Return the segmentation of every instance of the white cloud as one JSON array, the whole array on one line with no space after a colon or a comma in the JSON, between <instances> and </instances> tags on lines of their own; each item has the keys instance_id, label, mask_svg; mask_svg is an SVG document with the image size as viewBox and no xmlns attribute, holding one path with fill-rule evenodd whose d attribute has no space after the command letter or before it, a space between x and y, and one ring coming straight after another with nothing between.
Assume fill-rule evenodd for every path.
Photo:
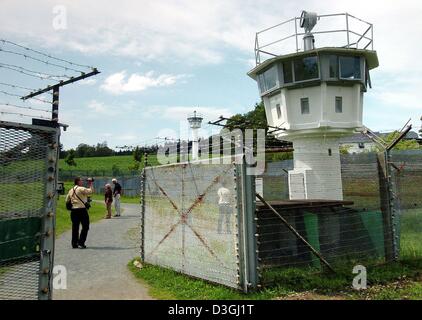
<instances>
[{"instance_id":1,"label":"white cloud","mask_svg":"<svg viewBox=\"0 0 422 320\"><path fill-rule=\"evenodd\" d=\"M118 140L129 141L127 142L132 142L140 138L136 135L131 133L125 133L121 135L117 135L116 137Z\"/></svg>"},{"instance_id":2,"label":"white cloud","mask_svg":"<svg viewBox=\"0 0 422 320\"><path fill-rule=\"evenodd\" d=\"M186 75L182 75L162 74L154 77L154 72L150 71L144 74L134 73L128 76L127 75L126 71L122 71L111 75L106 78L104 82L101 86L101 90L102 89L113 94L121 94L131 92L138 92L143 91L149 88L158 87L170 86L175 84L179 79L186 77Z\"/></svg>"},{"instance_id":3,"label":"white cloud","mask_svg":"<svg viewBox=\"0 0 422 320\"><path fill-rule=\"evenodd\" d=\"M80 85L84 85L91 86L96 84L97 82L97 80L95 79L89 78L91 79L84 79L78 82Z\"/></svg>"},{"instance_id":4,"label":"white cloud","mask_svg":"<svg viewBox=\"0 0 422 320\"><path fill-rule=\"evenodd\" d=\"M108 106L107 107L104 103L96 101L97 100L93 100L88 103L87 107L96 113L104 114L112 111L112 108Z\"/></svg>"},{"instance_id":5,"label":"white cloud","mask_svg":"<svg viewBox=\"0 0 422 320\"><path fill-rule=\"evenodd\" d=\"M248 0L217 0L211 1L173 0L153 1L109 0L105 6L101 0L84 1L82 6L79 1L63 0L59 2L67 8L68 29L59 32L52 27L53 14L52 10L57 0L45 0L41 3L28 3L23 0L3 0L0 15L0 27L2 34L16 36L47 47L69 49L88 54L102 55L103 54L134 58L139 61L152 60L178 60L187 63L218 63L224 60L227 49L238 49L240 53L253 57L253 49L255 32L300 14L301 9L315 11L321 14L347 12L374 24L375 48L379 51L381 66L386 69L397 70L414 67L422 48L422 41L412 41L412 33L416 34L422 27L422 19L412 19L416 12L421 12L422 4L419 0L405 0L399 3L391 0L379 0L371 1L363 0L347 1L327 0L323 2L315 0L303 0L299 6L296 1Z\"/></svg>"}]
</instances>

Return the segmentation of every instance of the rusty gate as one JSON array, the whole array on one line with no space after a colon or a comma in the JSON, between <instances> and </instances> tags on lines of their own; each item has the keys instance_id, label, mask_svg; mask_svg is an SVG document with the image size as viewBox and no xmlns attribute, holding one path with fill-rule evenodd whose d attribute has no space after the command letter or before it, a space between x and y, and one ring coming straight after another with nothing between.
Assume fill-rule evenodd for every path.
<instances>
[{"instance_id":1,"label":"rusty gate","mask_svg":"<svg viewBox=\"0 0 422 320\"><path fill-rule=\"evenodd\" d=\"M144 262L169 268L185 274L245 291L245 292L256 286L257 282L255 231L253 216L254 204L246 193L251 191L252 177L245 174L245 165L227 164L209 164L201 162L194 162L145 168L142 175L141 257Z\"/></svg>"},{"instance_id":2,"label":"rusty gate","mask_svg":"<svg viewBox=\"0 0 422 320\"><path fill-rule=\"evenodd\" d=\"M0 300L9 299L51 299L52 268L53 268L55 220L56 205L58 144L60 129L56 128L20 124L0 121L0 163L1 167L0 178L1 187L0 192Z\"/></svg>"}]
</instances>

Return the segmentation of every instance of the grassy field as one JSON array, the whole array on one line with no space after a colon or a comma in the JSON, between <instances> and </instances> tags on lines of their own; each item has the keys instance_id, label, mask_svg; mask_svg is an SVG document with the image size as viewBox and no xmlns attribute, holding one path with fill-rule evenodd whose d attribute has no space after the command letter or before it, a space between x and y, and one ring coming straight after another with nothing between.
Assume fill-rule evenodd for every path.
<instances>
[{"instance_id":1,"label":"grassy field","mask_svg":"<svg viewBox=\"0 0 422 320\"><path fill-rule=\"evenodd\" d=\"M261 290L247 295L227 287L192 278L172 270L147 264L141 269L136 268L131 260L128 266L135 276L148 284L151 288L150 294L157 299L349 299L422 299L422 209L413 209L402 212L401 221L401 262L387 264L363 263L368 269L368 289L363 291L357 291L352 288L352 280L355 275L351 273L353 264L336 265L336 275L322 274L319 270L307 268L275 268L263 270L263 278L271 282ZM162 207L156 205L158 220L163 221L164 217L161 212L165 207L164 202ZM204 211L209 211L206 205Z\"/></svg>"},{"instance_id":2,"label":"grassy field","mask_svg":"<svg viewBox=\"0 0 422 320\"><path fill-rule=\"evenodd\" d=\"M70 166L65 163L64 159L60 159L59 163L59 167L61 170L72 171L95 171L95 170L99 172L104 171L112 171L113 166L117 166L120 170L127 171L129 166L133 165L133 156L129 155L127 156L120 156L98 157L75 158L76 166ZM148 165L158 165L156 155L148 155Z\"/></svg>"},{"instance_id":3,"label":"grassy field","mask_svg":"<svg viewBox=\"0 0 422 320\"><path fill-rule=\"evenodd\" d=\"M57 204L56 221L56 237L66 231L71 229L70 211L67 210L65 206L65 196L60 196L59 200ZM91 223L96 222L100 220L105 216L106 212L104 205L100 203L92 202L92 206L89 211L90 221Z\"/></svg>"},{"instance_id":4,"label":"grassy field","mask_svg":"<svg viewBox=\"0 0 422 320\"><path fill-rule=\"evenodd\" d=\"M186 276L168 269L150 265L145 265L140 269L134 266L132 260L128 265L129 270L134 274L136 278L140 279L150 286L150 294L157 299L185 299L189 300L204 299L208 300L249 299L253 300L272 299L334 299L338 300L371 299L422 299L422 260L396 263L368 268L368 290L357 291L352 288L352 282L354 275L351 270L343 270L334 275L310 273L306 270L296 269L286 269L279 273L279 280L276 285L265 287L258 291L247 294L229 288Z\"/></svg>"},{"instance_id":5,"label":"grassy field","mask_svg":"<svg viewBox=\"0 0 422 320\"><path fill-rule=\"evenodd\" d=\"M140 202L140 197L136 196L137 197L133 197L122 195L121 198L121 203L130 203L139 204ZM91 197L93 201L94 200L95 200L103 202L104 200L104 195L102 194L95 194ZM68 191L72 188L74 184L71 182L65 182L64 185L66 194L63 196L65 197Z\"/></svg>"}]
</instances>

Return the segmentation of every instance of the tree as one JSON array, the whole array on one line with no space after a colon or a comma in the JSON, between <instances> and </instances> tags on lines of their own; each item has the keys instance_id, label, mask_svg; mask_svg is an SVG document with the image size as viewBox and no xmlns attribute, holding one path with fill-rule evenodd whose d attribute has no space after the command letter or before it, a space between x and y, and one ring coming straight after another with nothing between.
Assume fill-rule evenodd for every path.
<instances>
[{"instance_id":1,"label":"tree","mask_svg":"<svg viewBox=\"0 0 422 320\"><path fill-rule=\"evenodd\" d=\"M67 153L65 160L66 161L64 162L70 166L75 166L76 168L77 164L75 160L74 161L75 155L75 151L74 149L70 149Z\"/></svg>"},{"instance_id":2,"label":"tree","mask_svg":"<svg viewBox=\"0 0 422 320\"><path fill-rule=\"evenodd\" d=\"M117 176L121 175L121 171L119 167L115 164L113 164L112 169L112 174L113 176Z\"/></svg>"},{"instance_id":3,"label":"tree","mask_svg":"<svg viewBox=\"0 0 422 320\"><path fill-rule=\"evenodd\" d=\"M133 152L133 157L135 162L141 162L142 158L142 149L138 147L136 147Z\"/></svg>"},{"instance_id":4,"label":"tree","mask_svg":"<svg viewBox=\"0 0 422 320\"><path fill-rule=\"evenodd\" d=\"M262 102L255 104L254 109L244 114L237 114L233 116L227 121L226 126L229 130L233 130L234 128L249 129L265 129L266 133L273 130L273 128L267 128L268 125L265 110L264 103ZM271 134L267 134L265 144L267 148L276 147L282 147L291 146L291 143L275 138L275 136ZM256 138L256 132L254 132L254 138ZM285 157L285 155L282 156Z\"/></svg>"},{"instance_id":5,"label":"tree","mask_svg":"<svg viewBox=\"0 0 422 320\"><path fill-rule=\"evenodd\" d=\"M339 148L340 155L341 154L349 154L349 151L352 147L352 145L341 145Z\"/></svg>"},{"instance_id":6,"label":"tree","mask_svg":"<svg viewBox=\"0 0 422 320\"><path fill-rule=\"evenodd\" d=\"M136 147L133 152L133 157L134 163L127 168L130 170L139 170L140 166L141 166L142 156L142 149L138 147Z\"/></svg>"},{"instance_id":7,"label":"tree","mask_svg":"<svg viewBox=\"0 0 422 320\"><path fill-rule=\"evenodd\" d=\"M414 139L403 139L397 143L393 149L394 150L416 150L421 149L421 147L418 142ZM395 140L399 135L399 131L394 131L382 137L384 141L388 144L389 144ZM374 151L378 152L383 151L379 146L376 146Z\"/></svg>"}]
</instances>

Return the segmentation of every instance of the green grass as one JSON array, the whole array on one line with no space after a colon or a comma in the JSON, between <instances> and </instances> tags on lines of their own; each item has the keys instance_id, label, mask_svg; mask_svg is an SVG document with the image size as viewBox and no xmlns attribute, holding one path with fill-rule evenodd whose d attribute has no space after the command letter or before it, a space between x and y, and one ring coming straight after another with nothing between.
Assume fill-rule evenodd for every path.
<instances>
[{"instance_id":1,"label":"green grass","mask_svg":"<svg viewBox=\"0 0 422 320\"><path fill-rule=\"evenodd\" d=\"M401 257L404 259L415 259L422 256L422 209L415 209L403 210L401 214L400 221L400 241Z\"/></svg>"},{"instance_id":2,"label":"green grass","mask_svg":"<svg viewBox=\"0 0 422 320\"><path fill-rule=\"evenodd\" d=\"M102 170L108 172L112 171L113 165L117 166L120 170L125 171L129 171L128 167L132 165L134 161L133 156L130 155L126 156L117 156L99 157L95 157L75 158L76 166L70 166L65 163L64 159L59 159L59 166L60 170L71 171L98 171L100 174ZM158 165L157 159L156 155L148 155L148 165Z\"/></svg>"},{"instance_id":3,"label":"green grass","mask_svg":"<svg viewBox=\"0 0 422 320\"><path fill-rule=\"evenodd\" d=\"M56 219L56 236L57 236L68 230L70 230L72 225L70 217L70 211L67 210L65 206L65 196L60 196L57 204ZM103 204L92 202L91 208L89 209L90 223L96 222L100 220L105 216L106 212L105 206Z\"/></svg>"},{"instance_id":4,"label":"green grass","mask_svg":"<svg viewBox=\"0 0 422 320\"><path fill-rule=\"evenodd\" d=\"M140 197L136 196L137 197L133 197L122 195L121 198L121 203L126 203L139 204L140 202ZM64 197L66 197L67 192L74 186L73 182L65 182L64 185L65 189L65 193ZM104 202L104 195L102 194L93 194L91 198L94 200Z\"/></svg>"},{"instance_id":5,"label":"green grass","mask_svg":"<svg viewBox=\"0 0 422 320\"><path fill-rule=\"evenodd\" d=\"M375 300L422 300L422 282L417 282L411 281L409 282L395 282L383 287L378 287L370 288L367 293L365 293L364 297L369 296Z\"/></svg>"},{"instance_id":6,"label":"green grass","mask_svg":"<svg viewBox=\"0 0 422 320\"><path fill-rule=\"evenodd\" d=\"M351 286L353 278L352 270L339 270L336 275L330 274L313 273L309 270L295 268L274 270L270 272L277 272L278 276L276 285L268 286L256 292L244 294L236 290L219 285L212 284L202 280L192 278L168 269L145 264L141 270L133 266L133 261L129 262L128 267L136 277L150 286L150 294L157 299L217 300L234 299L240 299L263 300L279 298L288 298L295 294L310 293L310 298L315 297L319 299L329 298L344 299L422 299L422 287L420 283L422 266L422 260L404 262L368 267L368 283L369 289L364 291L355 291ZM397 283L402 287L397 291Z\"/></svg>"},{"instance_id":7,"label":"green grass","mask_svg":"<svg viewBox=\"0 0 422 320\"><path fill-rule=\"evenodd\" d=\"M222 299L289 299L297 296L311 299L422 299L422 247L421 209L414 209L405 211L401 218L401 261L396 263L382 264L370 260L366 263L350 261L346 263L339 263L335 265L336 274L322 273L314 268L269 268L263 270L263 280L267 283L261 290L246 295L236 290L190 277L166 268L145 264L141 270L133 266L133 261L127 265L137 278L142 280L150 286L150 294L157 299ZM357 291L352 288L352 281L355 276L352 272L353 264L363 264L367 266L368 278L368 290Z\"/></svg>"}]
</instances>

